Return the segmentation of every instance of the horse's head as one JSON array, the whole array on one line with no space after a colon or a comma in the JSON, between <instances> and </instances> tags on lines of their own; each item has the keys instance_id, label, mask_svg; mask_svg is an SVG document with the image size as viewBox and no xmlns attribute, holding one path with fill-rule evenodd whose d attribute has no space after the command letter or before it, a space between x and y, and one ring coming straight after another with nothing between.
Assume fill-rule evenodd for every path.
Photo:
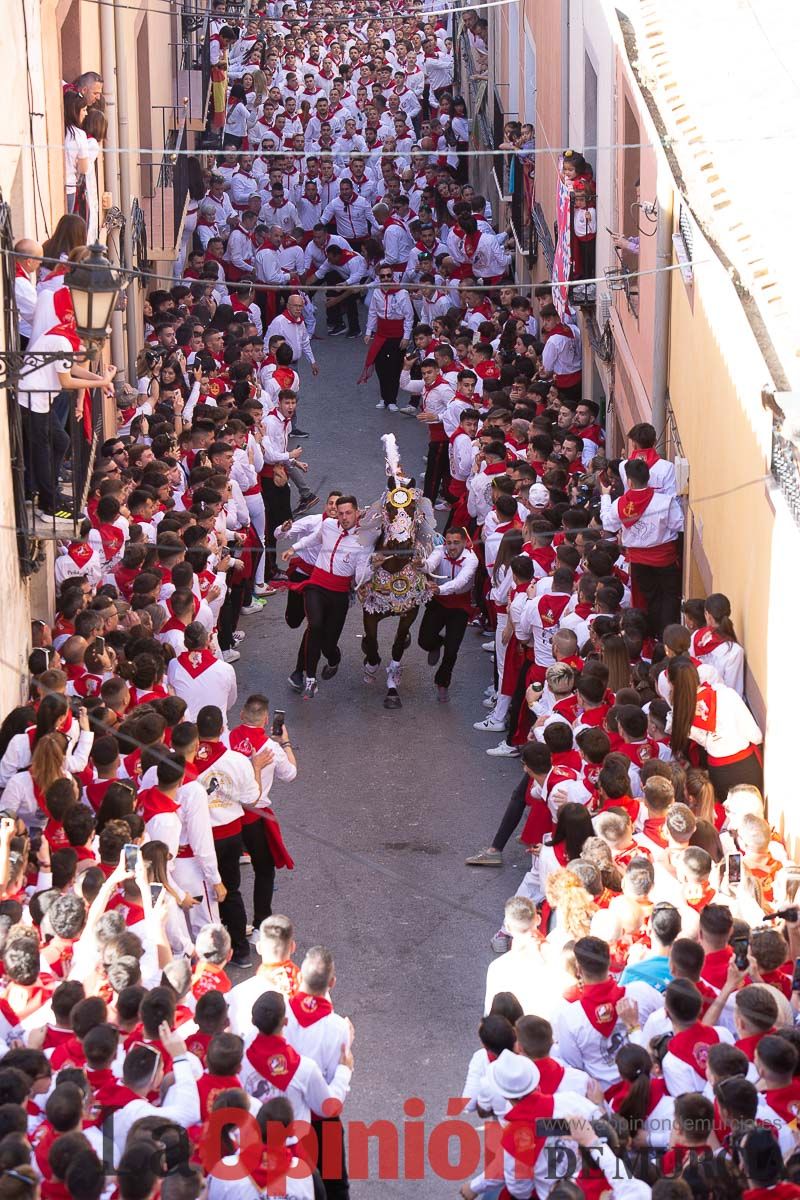
<instances>
[{"instance_id":1,"label":"horse's head","mask_svg":"<svg viewBox=\"0 0 800 1200\"><path fill-rule=\"evenodd\" d=\"M382 526L384 546L395 545L403 545L413 542L415 534L415 521L419 491L413 485L413 480L397 482L393 476L388 479L388 488L383 501Z\"/></svg>"}]
</instances>

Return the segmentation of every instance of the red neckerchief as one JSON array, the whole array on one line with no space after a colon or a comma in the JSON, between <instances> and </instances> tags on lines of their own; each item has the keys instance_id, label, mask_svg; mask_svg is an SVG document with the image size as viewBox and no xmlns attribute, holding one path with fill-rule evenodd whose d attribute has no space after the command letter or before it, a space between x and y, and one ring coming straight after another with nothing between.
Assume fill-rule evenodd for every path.
<instances>
[{"instance_id":1,"label":"red neckerchief","mask_svg":"<svg viewBox=\"0 0 800 1200\"><path fill-rule=\"evenodd\" d=\"M516 1160L525 1164L529 1169L533 1169L547 1139L536 1136L536 1124L538 1120L552 1118L554 1110L554 1098L536 1090L513 1105L505 1117L506 1125L501 1137L501 1144L504 1150Z\"/></svg>"},{"instance_id":2,"label":"red neckerchief","mask_svg":"<svg viewBox=\"0 0 800 1200\"><path fill-rule=\"evenodd\" d=\"M241 1082L237 1075L224 1076L205 1073L197 1081L197 1088L200 1104L201 1120L206 1121L212 1109L214 1101L221 1092L230 1089L241 1089Z\"/></svg>"},{"instance_id":3,"label":"red neckerchief","mask_svg":"<svg viewBox=\"0 0 800 1200\"><path fill-rule=\"evenodd\" d=\"M651 759L659 757L658 752L658 744L653 738L646 738L641 741L624 743L620 751L625 756L635 765L639 766Z\"/></svg>"},{"instance_id":4,"label":"red neckerchief","mask_svg":"<svg viewBox=\"0 0 800 1200\"><path fill-rule=\"evenodd\" d=\"M192 679L196 679L218 661L211 651L207 649L198 650L186 651L177 657L178 662Z\"/></svg>"},{"instance_id":5,"label":"red neckerchief","mask_svg":"<svg viewBox=\"0 0 800 1200\"><path fill-rule=\"evenodd\" d=\"M165 794L156 787L152 787L139 791L136 802L136 810L146 823L156 815L176 813L180 808L173 798Z\"/></svg>"},{"instance_id":6,"label":"red neckerchief","mask_svg":"<svg viewBox=\"0 0 800 1200\"><path fill-rule=\"evenodd\" d=\"M781 1181L771 1187L767 1188L757 1188L745 1190L742 1194L742 1200L796 1200L800 1195L800 1185L786 1181Z\"/></svg>"},{"instance_id":7,"label":"red neckerchief","mask_svg":"<svg viewBox=\"0 0 800 1200\"><path fill-rule=\"evenodd\" d=\"M543 627L548 629L558 623L570 599L570 595L550 592L542 596L537 604Z\"/></svg>"},{"instance_id":8,"label":"red neckerchief","mask_svg":"<svg viewBox=\"0 0 800 1200\"><path fill-rule=\"evenodd\" d=\"M626 991L610 978L600 983L585 984L581 993L580 1003L587 1018L594 1029L607 1039L616 1027L618 1019L616 1006L618 1001L624 998Z\"/></svg>"},{"instance_id":9,"label":"red neckerchief","mask_svg":"<svg viewBox=\"0 0 800 1200\"><path fill-rule=\"evenodd\" d=\"M668 847L668 841L664 838L663 833L665 822L665 817L653 817L649 816L644 820L643 834L652 842L662 848Z\"/></svg>"},{"instance_id":10,"label":"red neckerchief","mask_svg":"<svg viewBox=\"0 0 800 1200\"><path fill-rule=\"evenodd\" d=\"M243 724L233 729L229 735L229 744L231 749L249 758L255 753L262 749L268 739L268 735L263 727L245 725Z\"/></svg>"},{"instance_id":11,"label":"red neckerchief","mask_svg":"<svg viewBox=\"0 0 800 1200\"><path fill-rule=\"evenodd\" d=\"M627 490L618 501L618 511L621 522L626 528L630 528L639 521L647 508L655 493L653 487L647 487L642 489Z\"/></svg>"},{"instance_id":12,"label":"red neckerchief","mask_svg":"<svg viewBox=\"0 0 800 1200\"><path fill-rule=\"evenodd\" d=\"M754 1057L755 1051L761 1039L765 1036L776 1033L774 1027L766 1031L740 1039L735 1042L735 1047L743 1052L750 1062L754 1062Z\"/></svg>"},{"instance_id":13,"label":"red neckerchief","mask_svg":"<svg viewBox=\"0 0 800 1200\"><path fill-rule=\"evenodd\" d=\"M299 325L304 323L304 319L301 315L297 318L292 317L287 308L283 313L282 316L286 318L289 322L295 325Z\"/></svg>"},{"instance_id":14,"label":"red neckerchief","mask_svg":"<svg viewBox=\"0 0 800 1200\"><path fill-rule=\"evenodd\" d=\"M700 1076L705 1076L709 1046L719 1044L719 1036L712 1026L703 1024L698 1021L688 1029L674 1035L669 1042L668 1051L697 1072Z\"/></svg>"},{"instance_id":15,"label":"red neckerchief","mask_svg":"<svg viewBox=\"0 0 800 1200\"><path fill-rule=\"evenodd\" d=\"M226 752L226 745L220 741L209 741L205 740L200 742L195 759L197 766L198 772L204 771L211 766Z\"/></svg>"},{"instance_id":16,"label":"red neckerchief","mask_svg":"<svg viewBox=\"0 0 800 1200\"><path fill-rule=\"evenodd\" d=\"M291 367L282 366L274 368L273 377L278 383L281 389L289 389L293 387L295 372Z\"/></svg>"},{"instance_id":17,"label":"red neckerchief","mask_svg":"<svg viewBox=\"0 0 800 1200\"><path fill-rule=\"evenodd\" d=\"M716 895L716 890L708 885L708 881L704 885L702 894L697 900L686 900L686 904L698 913L709 904L713 903Z\"/></svg>"},{"instance_id":18,"label":"red neckerchief","mask_svg":"<svg viewBox=\"0 0 800 1200\"><path fill-rule=\"evenodd\" d=\"M100 536L103 549L107 561L111 561L118 553L124 543L124 535L121 529L110 523L100 523L96 527Z\"/></svg>"},{"instance_id":19,"label":"red neckerchief","mask_svg":"<svg viewBox=\"0 0 800 1200\"><path fill-rule=\"evenodd\" d=\"M630 456L630 460L639 460L643 461L647 464L648 468L652 468L656 463L660 461L660 456L654 448L648 448L646 449L636 449Z\"/></svg>"},{"instance_id":20,"label":"red neckerchief","mask_svg":"<svg viewBox=\"0 0 800 1200\"><path fill-rule=\"evenodd\" d=\"M721 990L726 981L729 964L733 954L732 946L727 945L720 950L706 953L701 973L701 981L712 987L715 994Z\"/></svg>"},{"instance_id":21,"label":"red neckerchief","mask_svg":"<svg viewBox=\"0 0 800 1200\"><path fill-rule=\"evenodd\" d=\"M694 653L698 656L703 656L709 654L722 645L726 644L727 639L723 638L714 630L710 626L706 626L696 632L694 639Z\"/></svg>"},{"instance_id":22,"label":"red neckerchief","mask_svg":"<svg viewBox=\"0 0 800 1200\"><path fill-rule=\"evenodd\" d=\"M773 971L761 972L761 982L776 988L784 994L787 1000L791 1000L791 986L792 982L791 973L787 973L783 968L779 968Z\"/></svg>"},{"instance_id":23,"label":"red neckerchief","mask_svg":"<svg viewBox=\"0 0 800 1200\"><path fill-rule=\"evenodd\" d=\"M565 1073L565 1067L554 1059L550 1057L534 1059L534 1064L539 1072L539 1081L536 1089L546 1095L553 1095L557 1092Z\"/></svg>"},{"instance_id":24,"label":"red neckerchief","mask_svg":"<svg viewBox=\"0 0 800 1200\"><path fill-rule=\"evenodd\" d=\"M768 1089L763 1093L770 1107L787 1122L795 1121L800 1110L800 1079L794 1078L790 1084L780 1088Z\"/></svg>"},{"instance_id":25,"label":"red neckerchief","mask_svg":"<svg viewBox=\"0 0 800 1200\"><path fill-rule=\"evenodd\" d=\"M630 1093L631 1085L629 1081L623 1080L609 1088L605 1093L604 1097L614 1112L619 1112L621 1105ZM651 1077L646 1113L649 1117L657 1106L668 1094L665 1082L662 1078Z\"/></svg>"},{"instance_id":26,"label":"red neckerchief","mask_svg":"<svg viewBox=\"0 0 800 1200\"><path fill-rule=\"evenodd\" d=\"M703 683L697 688L695 714L692 723L696 727L707 732L715 732L717 721L717 697L714 689L709 683Z\"/></svg>"},{"instance_id":27,"label":"red neckerchief","mask_svg":"<svg viewBox=\"0 0 800 1200\"><path fill-rule=\"evenodd\" d=\"M322 997L312 996L300 990L290 1001L290 1007L299 1025L304 1028L308 1028L333 1012L333 1006L330 1001Z\"/></svg>"},{"instance_id":28,"label":"red neckerchief","mask_svg":"<svg viewBox=\"0 0 800 1200\"><path fill-rule=\"evenodd\" d=\"M301 1055L281 1036L258 1034L246 1053L246 1058L261 1077L278 1090L285 1092L292 1080L301 1062Z\"/></svg>"},{"instance_id":29,"label":"red neckerchief","mask_svg":"<svg viewBox=\"0 0 800 1200\"><path fill-rule=\"evenodd\" d=\"M67 554L77 566L82 567L89 561L94 553L93 548L86 542L71 542L67 549Z\"/></svg>"},{"instance_id":30,"label":"red neckerchief","mask_svg":"<svg viewBox=\"0 0 800 1200\"><path fill-rule=\"evenodd\" d=\"M223 966L201 960L195 968L192 976L191 991L196 1001L202 995L212 991L217 991L223 994L231 990L232 984L225 971Z\"/></svg>"}]
</instances>

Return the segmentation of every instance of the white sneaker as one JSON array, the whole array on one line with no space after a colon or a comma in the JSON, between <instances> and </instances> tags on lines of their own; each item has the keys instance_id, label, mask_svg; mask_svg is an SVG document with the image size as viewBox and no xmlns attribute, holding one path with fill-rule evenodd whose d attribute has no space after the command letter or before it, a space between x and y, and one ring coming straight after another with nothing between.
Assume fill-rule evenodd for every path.
<instances>
[{"instance_id":1,"label":"white sneaker","mask_svg":"<svg viewBox=\"0 0 800 1200\"><path fill-rule=\"evenodd\" d=\"M496 706L496 696L492 697L490 696L483 700L482 703L483 707L493 711Z\"/></svg>"},{"instance_id":2,"label":"white sneaker","mask_svg":"<svg viewBox=\"0 0 800 1200\"><path fill-rule=\"evenodd\" d=\"M377 410L378 410L382 409L386 407L383 402L384 401L379 401L375 406Z\"/></svg>"},{"instance_id":3,"label":"white sneaker","mask_svg":"<svg viewBox=\"0 0 800 1200\"><path fill-rule=\"evenodd\" d=\"M230 649L223 652L222 657L226 663L232 663L239 660L241 656L237 650L233 649Z\"/></svg>"},{"instance_id":4,"label":"white sneaker","mask_svg":"<svg viewBox=\"0 0 800 1200\"><path fill-rule=\"evenodd\" d=\"M480 731L489 732L498 732L503 731L506 727L505 722L496 720L491 715L486 718L473 724L473 728Z\"/></svg>"},{"instance_id":5,"label":"white sneaker","mask_svg":"<svg viewBox=\"0 0 800 1200\"><path fill-rule=\"evenodd\" d=\"M496 746L488 749L486 753L491 756L502 757L515 757L519 756L520 752L519 748L509 745L504 741Z\"/></svg>"},{"instance_id":6,"label":"white sneaker","mask_svg":"<svg viewBox=\"0 0 800 1200\"><path fill-rule=\"evenodd\" d=\"M441 500L436 502L434 506L435 509L441 511L445 511L450 509L450 505L445 500Z\"/></svg>"},{"instance_id":7,"label":"white sneaker","mask_svg":"<svg viewBox=\"0 0 800 1200\"><path fill-rule=\"evenodd\" d=\"M490 653L494 652L495 648L495 644L494 640L481 643L481 649L486 652Z\"/></svg>"},{"instance_id":8,"label":"white sneaker","mask_svg":"<svg viewBox=\"0 0 800 1200\"><path fill-rule=\"evenodd\" d=\"M395 403L391 403L386 406L389 411L394 412L398 412L398 407Z\"/></svg>"},{"instance_id":9,"label":"white sneaker","mask_svg":"<svg viewBox=\"0 0 800 1200\"><path fill-rule=\"evenodd\" d=\"M402 678L403 669L402 664L398 664L392 668L391 664L387 669L387 689L399 689Z\"/></svg>"},{"instance_id":10,"label":"white sneaker","mask_svg":"<svg viewBox=\"0 0 800 1200\"><path fill-rule=\"evenodd\" d=\"M278 590L265 583L261 583L256 585L253 589L253 595L257 597L267 597L276 594Z\"/></svg>"},{"instance_id":11,"label":"white sneaker","mask_svg":"<svg viewBox=\"0 0 800 1200\"><path fill-rule=\"evenodd\" d=\"M493 685L489 685L484 691L484 695L488 697L495 697L497 693L496 689Z\"/></svg>"},{"instance_id":12,"label":"white sneaker","mask_svg":"<svg viewBox=\"0 0 800 1200\"><path fill-rule=\"evenodd\" d=\"M242 615L252 615L263 611L265 604L263 601L258 601L254 600L248 605L243 606L240 610Z\"/></svg>"}]
</instances>

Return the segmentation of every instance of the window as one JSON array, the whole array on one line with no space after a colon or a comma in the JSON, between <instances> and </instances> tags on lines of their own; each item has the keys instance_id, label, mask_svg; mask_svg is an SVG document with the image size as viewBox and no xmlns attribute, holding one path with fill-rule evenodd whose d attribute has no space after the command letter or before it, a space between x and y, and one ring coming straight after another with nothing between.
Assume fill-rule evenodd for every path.
<instances>
[{"instance_id":1,"label":"window","mask_svg":"<svg viewBox=\"0 0 800 1200\"><path fill-rule=\"evenodd\" d=\"M598 97L598 79L596 71L589 55L585 51L584 60L584 149L589 161L596 165L599 157L596 148L598 144L598 119L597 115Z\"/></svg>"},{"instance_id":2,"label":"window","mask_svg":"<svg viewBox=\"0 0 800 1200\"><path fill-rule=\"evenodd\" d=\"M630 272L638 268L638 247L640 235L638 198L640 171L640 146L641 138L639 124L629 101L625 97L623 117L623 171L621 184L622 192L620 199L619 228L624 236L632 241L632 248L622 251L622 263ZM638 319L638 277L633 277L625 290L629 309Z\"/></svg>"}]
</instances>

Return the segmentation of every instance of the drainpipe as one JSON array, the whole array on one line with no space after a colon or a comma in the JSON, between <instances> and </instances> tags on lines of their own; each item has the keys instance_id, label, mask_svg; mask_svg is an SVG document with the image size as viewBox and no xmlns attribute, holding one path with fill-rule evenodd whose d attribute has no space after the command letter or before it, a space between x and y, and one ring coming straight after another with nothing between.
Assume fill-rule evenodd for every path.
<instances>
[{"instance_id":1,"label":"drainpipe","mask_svg":"<svg viewBox=\"0 0 800 1200\"><path fill-rule=\"evenodd\" d=\"M103 92L108 129L103 148L104 173L104 186L111 193L113 202L121 208L120 198L117 110L115 92L116 68L116 54L113 10L107 5L101 5L100 10L101 70L104 83ZM121 368L124 361L124 347L122 313L116 310L112 316L111 333L111 361Z\"/></svg>"},{"instance_id":2,"label":"drainpipe","mask_svg":"<svg viewBox=\"0 0 800 1200\"><path fill-rule=\"evenodd\" d=\"M128 40L126 34L126 12L114 1L114 25L116 45L117 105L119 140L120 205L126 217L124 231L125 262L133 267L133 247L131 223L131 203L133 196L131 181L132 164L129 149L131 145L128 105ZM137 289L135 282L127 286L127 322L128 342L127 346L128 378L132 383L136 378L136 352L140 343L139 322L135 301Z\"/></svg>"},{"instance_id":3,"label":"drainpipe","mask_svg":"<svg viewBox=\"0 0 800 1200\"><path fill-rule=\"evenodd\" d=\"M662 194L657 195L659 210L656 237L656 264L655 285L652 408L652 423L656 431L657 443L664 450L666 433L669 359L669 343L672 271L665 269L671 265L673 256L673 196L671 187L665 183Z\"/></svg>"}]
</instances>

